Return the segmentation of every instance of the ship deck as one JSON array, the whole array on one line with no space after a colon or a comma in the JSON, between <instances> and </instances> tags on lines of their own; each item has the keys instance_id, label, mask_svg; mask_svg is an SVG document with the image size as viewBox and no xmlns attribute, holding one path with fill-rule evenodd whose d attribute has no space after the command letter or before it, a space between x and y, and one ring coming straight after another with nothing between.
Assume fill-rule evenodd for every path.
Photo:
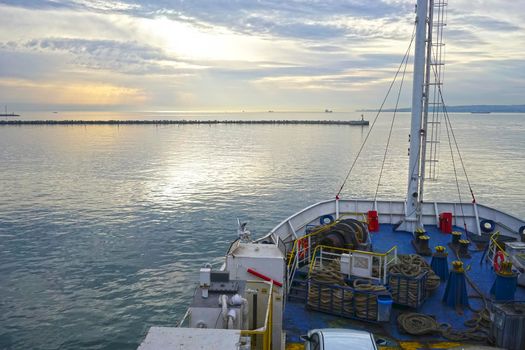
<instances>
[{"instance_id":1,"label":"ship deck","mask_svg":"<svg viewBox=\"0 0 525 350\"><path fill-rule=\"evenodd\" d=\"M308 330L319 328L347 328L367 330L374 333L378 337L386 339L389 346L398 346L400 341L414 341L427 343L447 341L438 335L416 337L405 334L399 332L396 321L399 314L408 311L422 313L434 316L439 323L449 323L454 329L463 330L467 328L464 323L475 315L470 309L457 310L446 305L442 300L447 283L442 281L438 289L417 309L393 305L390 322L373 323L354 320L305 309L305 302L289 300L286 305L284 320L287 342L293 348L294 344L300 343L300 335L306 334ZM490 298L490 290L496 276L492 267L483 257L483 250L478 250L475 244L472 244L469 250L471 257L462 259L468 275L489 300ZM398 254L412 254L416 252L411 242L412 234L405 232L395 232L392 225L382 224L379 232L372 233L372 240L374 251L385 252L396 245ZM442 233L435 226L424 227L430 237L430 248L440 245L447 247L449 267L453 260L458 260L448 247L452 235ZM480 309L482 305L482 299L470 297L476 295L472 287L467 285L470 306L474 309ZM525 288L518 286L515 295L515 300L525 301ZM454 227L454 230L464 232L458 227ZM430 263L431 256L425 259Z\"/></svg>"}]
</instances>

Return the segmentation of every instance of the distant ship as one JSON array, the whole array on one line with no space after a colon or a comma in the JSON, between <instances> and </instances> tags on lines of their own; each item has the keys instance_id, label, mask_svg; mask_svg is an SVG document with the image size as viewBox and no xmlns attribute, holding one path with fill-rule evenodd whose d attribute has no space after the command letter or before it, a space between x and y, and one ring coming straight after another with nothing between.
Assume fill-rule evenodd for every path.
<instances>
[{"instance_id":1,"label":"distant ship","mask_svg":"<svg viewBox=\"0 0 525 350\"><path fill-rule=\"evenodd\" d=\"M325 113L331 113L334 111L327 109L325 109Z\"/></svg>"},{"instance_id":2,"label":"distant ship","mask_svg":"<svg viewBox=\"0 0 525 350\"><path fill-rule=\"evenodd\" d=\"M474 114L489 114L492 112L488 111L472 111L469 113Z\"/></svg>"}]
</instances>

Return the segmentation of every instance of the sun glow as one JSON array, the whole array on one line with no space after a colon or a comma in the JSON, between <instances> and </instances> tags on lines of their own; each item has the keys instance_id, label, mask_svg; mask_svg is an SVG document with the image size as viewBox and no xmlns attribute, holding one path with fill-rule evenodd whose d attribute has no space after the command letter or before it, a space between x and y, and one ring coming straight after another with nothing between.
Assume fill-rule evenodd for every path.
<instances>
[{"instance_id":1,"label":"sun glow","mask_svg":"<svg viewBox=\"0 0 525 350\"><path fill-rule=\"evenodd\" d=\"M231 61L229 60L255 61L264 59L268 54L268 50L272 43L260 37L246 36L234 33L226 29L214 26L207 25L198 26L190 23L175 21L162 16L153 20L145 20L144 27L152 41L161 46L167 51L175 55L180 58L196 60L220 60Z\"/></svg>"},{"instance_id":2,"label":"sun glow","mask_svg":"<svg viewBox=\"0 0 525 350\"><path fill-rule=\"evenodd\" d=\"M0 83L0 87L5 87L15 96L23 96L30 95L41 100L36 102L46 103L67 104L73 103L85 105L115 105L125 103L141 104L146 98L142 91L137 89L105 84L90 83L84 84L57 82L48 82L46 83L36 82L20 79L6 79Z\"/></svg>"}]
</instances>

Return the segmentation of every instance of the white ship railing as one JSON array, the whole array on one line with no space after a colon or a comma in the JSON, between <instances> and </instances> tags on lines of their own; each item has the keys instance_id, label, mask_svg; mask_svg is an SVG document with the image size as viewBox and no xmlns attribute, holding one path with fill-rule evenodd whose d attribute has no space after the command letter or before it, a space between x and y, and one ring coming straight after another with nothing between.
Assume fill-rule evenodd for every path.
<instances>
[{"instance_id":1,"label":"white ship railing","mask_svg":"<svg viewBox=\"0 0 525 350\"><path fill-rule=\"evenodd\" d=\"M319 224L319 218L326 215L331 215L336 219L342 216L359 219L371 210L378 210L379 224L396 224L405 217L405 201L378 201L357 199L353 200L337 200L333 199L316 203L298 212L284 220L260 240L271 239L275 242L278 236L287 246L288 251L292 250L294 240L307 234L306 226ZM468 231L475 234L481 234L479 221L484 219L494 221L495 225L494 231L499 231L501 235L508 236L519 240L519 227L525 225L525 221L508 214L481 204L471 203L437 202L424 202L422 208L422 220L424 225L439 225L439 214L445 212L451 212L453 216L453 225L462 228L466 225Z\"/></svg>"},{"instance_id":2,"label":"white ship railing","mask_svg":"<svg viewBox=\"0 0 525 350\"><path fill-rule=\"evenodd\" d=\"M188 308L185 313L181 320L177 323L177 327L188 327L189 325L189 317L191 314L191 308Z\"/></svg>"}]
</instances>

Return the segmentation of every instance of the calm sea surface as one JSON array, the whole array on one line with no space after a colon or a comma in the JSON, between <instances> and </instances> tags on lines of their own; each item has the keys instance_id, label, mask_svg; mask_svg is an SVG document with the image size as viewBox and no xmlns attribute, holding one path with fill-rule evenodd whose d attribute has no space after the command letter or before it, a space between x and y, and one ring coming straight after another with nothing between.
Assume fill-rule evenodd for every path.
<instances>
[{"instance_id":1,"label":"calm sea surface","mask_svg":"<svg viewBox=\"0 0 525 350\"><path fill-rule=\"evenodd\" d=\"M368 131L369 127L298 125L201 125L169 126L140 125L136 126L0 126L0 349L135 349L150 325L175 325L185 311L201 265L207 262L218 263L231 241L236 238L236 217L247 221L254 236L263 235L284 218L314 202L333 198ZM452 116L456 135L471 182L479 202L525 218L525 177L525 114L458 114ZM369 198L374 196L390 122L388 115L378 122L343 192L343 197ZM406 184L408 114L399 114L377 198L403 198ZM439 179L428 185L428 199L458 200L446 134L442 132ZM168 113L154 118L207 119L358 119L356 114L327 113L293 114L269 113L260 114L172 115ZM118 119L112 115L54 115L34 114L24 119ZM460 170L463 201L471 201ZM128 119L145 119L153 116L133 115Z\"/></svg>"}]
</instances>

